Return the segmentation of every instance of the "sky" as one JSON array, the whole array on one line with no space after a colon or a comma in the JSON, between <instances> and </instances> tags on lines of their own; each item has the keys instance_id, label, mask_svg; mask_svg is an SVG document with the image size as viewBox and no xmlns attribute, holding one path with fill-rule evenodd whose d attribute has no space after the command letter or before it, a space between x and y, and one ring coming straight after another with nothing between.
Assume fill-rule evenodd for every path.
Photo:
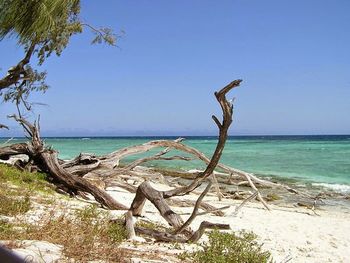
<instances>
[{"instance_id":1,"label":"sky","mask_svg":"<svg viewBox=\"0 0 350 263\"><path fill-rule=\"evenodd\" d=\"M83 34L72 37L68 47L60 57L51 56L42 68L48 72L47 82L51 88L44 94L34 94L29 100L48 104L36 107L34 116L40 113L42 136L85 136L214 135L218 132L210 115L215 114L221 117L221 112L213 93L235 79L243 79L241 86L230 93L228 98L235 97L234 121L230 130L230 135L350 134L350 0L295 0L291 1L271 0L219 0L182 0L172 1L150 0L128 1L105 0L101 1L82 1L81 17L83 21L95 26L109 26L117 33L125 31L115 47L103 45L89 45L93 37L87 28ZM6 69L16 64L23 57L23 51L14 38L0 41L0 76L6 75ZM24 134L13 120L8 120L5 116L16 111L13 106L1 103L0 108L0 122L9 125L10 131L0 130L0 136L17 136Z\"/></svg>"}]
</instances>

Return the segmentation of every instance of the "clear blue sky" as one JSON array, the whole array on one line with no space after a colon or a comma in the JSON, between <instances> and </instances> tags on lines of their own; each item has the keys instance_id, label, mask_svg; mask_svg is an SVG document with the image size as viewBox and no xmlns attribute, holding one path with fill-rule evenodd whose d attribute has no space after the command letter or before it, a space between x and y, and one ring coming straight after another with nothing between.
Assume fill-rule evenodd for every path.
<instances>
[{"instance_id":1,"label":"clear blue sky","mask_svg":"<svg viewBox=\"0 0 350 263\"><path fill-rule=\"evenodd\" d=\"M240 78L244 80L241 87L231 94L236 97L235 118L231 131L232 135L251 134L350 134L350 0L297 0L291 1L271 0L209 1L201 0L155 1L86 1L82 0L82 16L85 21L96 26L109 26L118 31L123 29L126 33L115 48L89 44L92 37L88 32L73 38L61 57L50 57L44 67L49 73L47 81L51 88L46 94L32 97L32 101L44 102L50 106L36 108L36 113L41 113L42 133L47 136L135 135L216 135L216 128L210 117L212 113L221 114L212 93L234 79ZM0 42L0 60L1 74L20 59L23 53L13 39ZM2 136L21 134L13 121L8 120L3 116L14 111L13 107L1 104L0 109L0 123L6 123L13 129L9 132L0 131Z\"/></svg>"}]
</instances>

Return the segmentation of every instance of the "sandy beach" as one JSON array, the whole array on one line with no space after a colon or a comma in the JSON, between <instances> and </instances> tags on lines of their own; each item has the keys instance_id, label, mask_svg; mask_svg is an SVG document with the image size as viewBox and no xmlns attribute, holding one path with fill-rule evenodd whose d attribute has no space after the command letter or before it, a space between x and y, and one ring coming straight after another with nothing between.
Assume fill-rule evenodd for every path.
<instances>
[{"instance_id":1,"label":"sandy beach","mask_svg":"<svg viewBox=\"0 0 350 263\"><path fill-rule=\"evenodd\" d=\"M0 263L8 262L7 258L19 258L18 262L47 263L159 263L164 262L187 263L350 263L350 36L349 1L138 1L136 5L133 1L31 0L0 0L0 95L1 101L0 128Z\"/></svg>"},{"instance_id":2,"label":"sandy beach","mask_svg":"<svg viewBox=\"0 0 350 263\"><path fill-rule=\"evenodd\" d=\"M271 211L266 210L260 203L255 202L247 204L240 210L236 216L232 215L235 209L240 203L239 201L230 199L224 199L220 201L213 193L205 197L205 201L217 207L229 205L232 206L225 211L225 216L221 217L207 214L208 215L198 216L192 224L192 228L196 229L202 221L206 220L212 222L230 224L232 231L242 230L253 231L258 237L259 242L263 243L263 248L271 252L275 262L349 262L350 258L350 210L345 207L325 207L316 210L316 213L307 208L278 205L269 204ZM143 216L150 221L157 222L168 225L151 203L147 201ZM118 197L125 205L130 205L134 195L118 188L109 189L109 193L113 196ZM192 211L192 208L173 207L174 211L182 215L186 220ZM185 199L197 200L197 195L192 194L180 198ZM154 247L147 245L147 251L157 251L158 245L154 243ZM159 189L166 189L168 186L157 184L155 187ZM121 212L113 212L117 215L121 215ZM142 250L142 244L137 248ZM172 253L172 248L167 251ZM180 251L173 251L174 254Z\"/></svg>"},{"instance_id":3,"label":"sandy beach","mask_svg":"<svg viewBox=\"0 0 350 263\"><path fill-rule=\"evenodd\" d=\"M205 220L215 223L222 223L229 224L232 231L246 230L254 232L258 237L258 242L263 245L263 249L271 252L274 262L341 262L345 263L350 261L350 210L348 206L325 206L319 207L314 211L305 207L300 207L289 201L285 203L281 202L277 204L269 203L270 212L260 203L256 201L248 203L234 215L236 207L240 205L242 201L225 198L219 201L215 193L210 193L205 197L204 201L218 208L226 206L231 206L224 210L225 216L217 216L210 214L198 216L191 225L191 229L197 229L200 223ZM147 238L147 242L142 238L138 237L137 239L124 242L119 246L129 252L130 258L125 262L182 262L177 255L186 251L191 251L198 249L196 245L183 244L175 246L171 243L157 243ZM45 258L44 262L67 262L62 246L38 240L22 242L20 247L13 249L24 258L29 255L35 259ZM167 226L167 222L162 218L152 203L147 200L142 215L142 220ZM63 211L79 209L91 205L91 202L74 199L64 199L56 193L56 200L62 203L54 209L61 207ZM110 187L106 189L110 195L123 204L129 207L135 195L119 187ZM50 210L50 205L44 208L42 204L37 204L23 216L29 222L38 221L44 213ZM172 207L172 209L186 220L192 212L192 207ZM119 218L126 212L122 210L110 211L112 218ZM157 190L166 190L171 188L165 184L151 183ZM197 200L198 194L192 194L176 198L184 200ZM205 242L207 237L203 236L199 242ZM60 213L60 209L56 209L55 213Z\"/></svg>"}]
</instances>

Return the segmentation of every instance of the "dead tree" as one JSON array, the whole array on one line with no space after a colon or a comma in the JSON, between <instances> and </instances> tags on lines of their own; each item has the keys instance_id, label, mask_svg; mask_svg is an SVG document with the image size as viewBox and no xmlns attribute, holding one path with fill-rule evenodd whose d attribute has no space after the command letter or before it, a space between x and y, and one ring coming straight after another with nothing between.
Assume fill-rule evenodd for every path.
<instances>
[{"instance_id":1,"label":"dead tree","mask_svg":"<svg viewBox=\"0 0 350 263\"><path fill-rule=\"evenodd\" d=\"M125 222L130 238L135 238L136 234L149 235L160 241L194 242L198 240L207 228L229 229L229 225L202 222L197 231L192 231L189 227L196 216L206 213L213 213L222 216L222 210L229 206L217 208L203 202L203 199L210 189L212 184L216 185L216 191L219 193L214 170L218 168L247 182L254 192L237 207L236 212L246 203L256 197L268 208L254 183L275 187L283 187L292 193L294 190L286 186L259 179L253 175L219 163L228 134L228 130L232 122L233 108L232 101L226 100L226 94L240 84L241 80L235 80L214 94L221 107L223 115L221 123L216 116L212 117L219 130L218 142L214 152L210 159L198 150L183 144L181 138L174 141L164 140L158 140L130 147L124 148L103 156L96 156L88 154L82 154L70 161L65 161L58 159L57 152L50 148L45 146L40 137L39 121L32 124L20 116L12 116L25 130L31 140L26 143L15 144L0 148L0 159L7 159L12 156L20 154L25 154L29 156L30 161L42 171L47 173L55 183L71 194L89 193L103 206L109 209L117 209L128 210L125 216ZM138 169L140 165L153 160L190 160L194 158L199 159L207 165L205 170L198 173L188 185L182 186L176 186L172 189L167 191L159 191L153 188L149 181L156 176L160 176L163 182L167 182L161 174L151 171ZM147 229L135 226L134 218L141 215L146 200L150 201L158 210L161 215L174 229L171 233ZM117 186L135 194L135 198L129 208L115 200L102 188L97 186L91 182L91 178L96 178L109 185ZM155 148L165 148L157 154L139 159L123 167L120 166L120 160L128 156L149 151ZM193 212L186 222L170 208L170 204L194 206ZM188 194L195 191L202 183L209 183L200 195L196 202L171 198ZM164 157L173 149L192 155L190 157L176 156ZM137 187L126 182L131 178L138 183ZM199 208L207 211L199 213Z\"/></svg>"},{"instance_id":2,"label":"dead tree","mask_svg":"<svg viewBox=\"0 0 350 263\"><path fill-rule=\"evenodd\" d=\"M211 186L212 182L209 182L206 188L199 197L196 203L192 214L188 220L185 223L180 216L171 210L165 199L175 196L184 195L190 193L210 177L213 177L213 172L218 164L223 151L228 134L228 130L232 122L233 106L231 102L226 99L226 94L232 89L240 85L241 80L237 80L232 82L219 91L214 93L220 105L223 113L223 119L221 124L216 116L212 116L212 117L219 129L219 137L217 145L213 155L208 164L205 170L196 177L191 184L183 187L179 187L168 191L159 191L153 188L147 181L141 184L138 188L134 199L128 212L126 213L125 218L127 229L129 234L129 238L135 238L134 221L132 216L140 216L144 205L147 199L155 206L162 216L175 230L173 234L166 233L162 234L158 232L153 237L160 241L195 242L200 238L206 228L230 229L229 225L223 224L216 224L208 222L202 222L200 228L195 232L188 228L188 227L197 215L199 206L202 200L209 190ZM178 237L183 231L187 237L187 238ZM148 229L147 233L142 234L151 234Z\"/></svg>"},{"instance_id":3,"label":"dead tree","mask_svg":"<svg viewBox=\"0 0 350 263\"><path fill-rule=\"evenodd\" d=\"M18 123L20 123L30 137L31 138L31 142L24 144L18 149L23 153L27 154L40 169L40 170L45 172L58 183L63 185L67 188L69 192L75 194L79 191L87 192L93 195L96 200L104 206L110 209L126 209L126 207L115 200L103 190L90 183L88 180L71 174L64 169L59 163L57 156L57 152L49 148L45 147L40 135L40 127L37 121L33 125L25 119L13 115L9 117L13 117Z\"/></svg>"}]
</instances>

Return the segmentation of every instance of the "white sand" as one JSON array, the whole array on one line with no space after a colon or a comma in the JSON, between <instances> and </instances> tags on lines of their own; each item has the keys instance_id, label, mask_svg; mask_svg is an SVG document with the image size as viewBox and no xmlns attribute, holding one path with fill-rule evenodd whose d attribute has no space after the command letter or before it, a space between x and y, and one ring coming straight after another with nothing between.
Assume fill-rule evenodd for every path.
<instances>
[{"instance_id":1,"label":"white sand","mask_svg":"<svg viewBox=\"0 0 350 263\"><path fill-rule=\"evenodd\" d=\"M191 227L196 230L203 220L213 222L230 224L233 231L244 229L255 233L258 237L258 241L263 244L263 248L271 252L275 261L279 263L291 258L290 262L330 262L345 263L350 262L350 209L335 209L317 210L317 216L311 210L304 208L287 208L279 206L270 205L271 211L267 211L261 204L256 202L248 204L240 210L236 217L231 214L241 202L235 200L225 199L219 202L215 196L209 195L203 200L217 207L232 205L230 209L225 210L226 214L223 218L207 214L196 218ZM136 253L133 262L181 262L174 254L183 252L175 248L172 244L146 243L125 242L122 246ZM121 203L130 206L135 195L119 188L109 188L108 192ZM163 224L167 224L153 205L147 200L143 213L144 219ZM174 212L179 213L185 221L193 210L189 207L173 207ZM66 208L82 207L88 205L88 203L76 200L66 200ZM36 252L31 246L18 250L22 256L31 255ZM157 261L148 260L144 258L145 253L156 255ZM192 194L178 198L196 200L198 196ZM157 184L155 187L159 190L167 190L168 186ZM58 253L49 250L40 252L51 256ZM111 211L116 216L124 215L125 211ZM31 212L39 219L40 209ZM184 249L193 249L194 245L184 245ZM205 235L200 242L206 239Z\"/></svg>"},{"instance_id":2,"label":"white sand","mask_svg":"<svg viewBox=\"0 0 350 263\"><path fill-rule=\"evenodd\" d=\"M275 261L281 262L289 257L291 258L290 262L350 262L350 212L345 210L340 211L328 210L316 210L319 215L315 215L311 210L304 208L288 208L271 205L271 211L267 211L260 203L251 203L242 208L235 218L232 213L239 202L234 200L226 199L219 202L215 196L206 196L205 201L217 207L228 205L233 205L230 209L226 210L226 216L222 217L207 215L197 217L191 226L194 230L198 227L201 221L205 220L213 222L228 223L234 231L244 229L253 232L258 235L259 242L263 243L263 247L271 252ZM150 220L167 224L151 203L147 201L143 215ZM123 191L110 191L109 193L127 205L131 204L134 195ZM183 219L187 219L192 210L191 208L184 208L174 207L173 210L183 215ZM192 194L181 198L194 200L198 197ZM153 247L157 251L157 244ZM162 187L158 185L157 188Z\"/></svg>"}]
</instances>

